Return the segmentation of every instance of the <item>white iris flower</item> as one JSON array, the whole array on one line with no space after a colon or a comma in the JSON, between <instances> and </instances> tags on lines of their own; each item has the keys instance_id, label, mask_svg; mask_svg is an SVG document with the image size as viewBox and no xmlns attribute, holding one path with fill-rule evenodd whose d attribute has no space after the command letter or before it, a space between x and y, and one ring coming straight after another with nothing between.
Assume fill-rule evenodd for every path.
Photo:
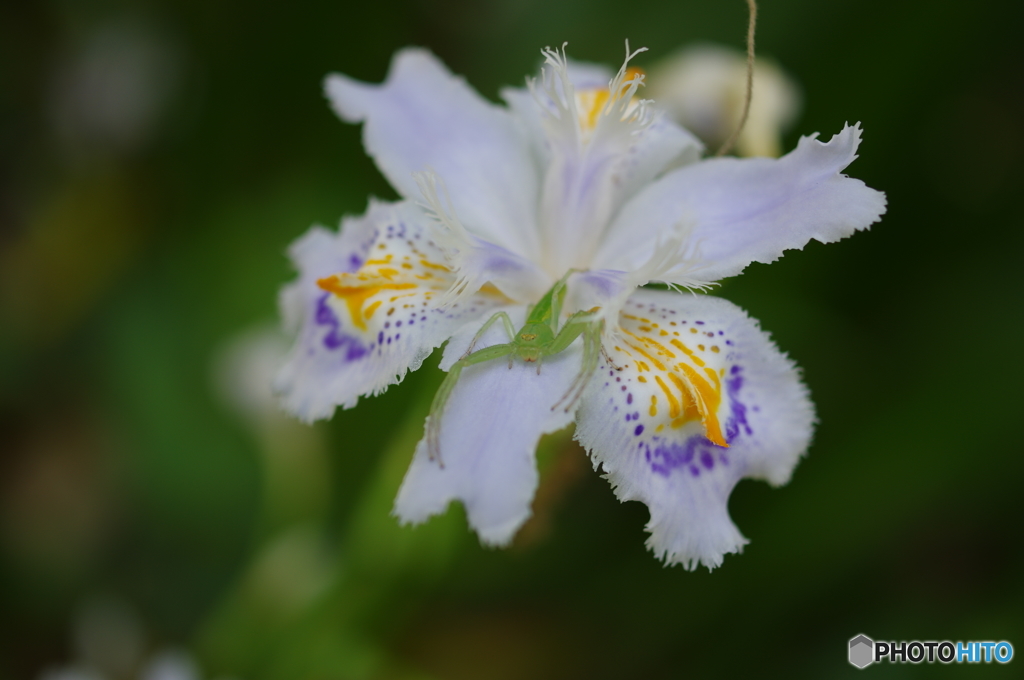
<instances>
[{"instance_id":1,"label":"white iris flower","mask_svg":"<svg viewBox=\"0 0 1024 680\"><path fill-rule=\"evenodd\" d=\"M299 337L276 382L286 409L307 421L331 416L336 406L353 407L361 395L379 394L448 340L441 365L446 371L465 353L485 322L504 310L517 328L555 283L570 273L561 321L580 310L593 310L603 326L599 364L579 399L563 399L581 373L584 338L539 364L499 359L466 367L440 415L437 458L421 440L393 509L402 522L420 523L458 499L484 544L506 545L529 516L538 478L534 452L540 437L576 422L576 437L606 474L620 500L642 500L650 510L648 546L668 563L715 566L746 543L726 511L730 490L745 476L783 485L810 442L815 416L795 366L744 311L720 297L639 288L653 281L694 290L739 273L752 261L768 263L809 241L834 242L878 220L885 208L884 195L840 173L855 159L861 129L848 126L826 143L807 136L782 159L703 159L698 140L636 95L645 77L627 61L617 73L567 61L563 51L545 49L542 75L527 88L502 91L507 107L487 102L422 48L398 52L385 82L375 86L334 74L326 80L327 95L342 120L364 124L365 148L403 199L392 204L372 200L364 216L344 219L339 233L314 226L289 251L301 274L282 293L282 312ZM504 326L496 322L478 339L475 350L510 341Z\"/></svg>"}]
</instances>

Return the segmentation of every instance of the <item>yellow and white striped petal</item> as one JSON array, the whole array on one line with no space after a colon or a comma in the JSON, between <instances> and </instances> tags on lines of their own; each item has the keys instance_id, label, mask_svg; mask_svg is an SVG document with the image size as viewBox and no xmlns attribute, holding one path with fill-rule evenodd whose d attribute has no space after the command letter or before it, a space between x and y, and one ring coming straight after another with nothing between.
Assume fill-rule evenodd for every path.
<instances>
[{"instance_id":1,"label":"yellow and white striped petal","mask_svg":"<svg viewBox=\"0 0 1024 680\"><path fill-rule=\"evenodd\" d=\"M306 421L329 417L337 406L354 407L359 396L380 393L389 385L400 381L407 370L415 370L428 355L463 324L479 318L495 305L506 303L508 299L489 286L445 307L440 299L456 280L441 251L430 238L430 219L410 201L397 204L373 203L363 217L346 219L339 235L315 227L289 251L301 275L282 295L287 316L300 317L298 340L275 383L287 410Z\"/></svg>"},{"instance_id":2,"label":"yellow and white striped petal","mask_svg":"<svg viewBox=\"0 0 1024 680\"><path fill-rule=\"evenodd\" d=\"M670 564L718 566L724 554L739 551L746 541L728 516L727 501L733 487L743 476L763 479L782 485L809 444L814 419L813 406L794 366L740 308L720 298L639 289L632 295L619 315L618 336L605 345L606 357L585 395L577 419L577 437L591 453L594 464L603 466L620 500L640 500L649 506L650 514L648 546Z\"/></svg>"}]
</instances>

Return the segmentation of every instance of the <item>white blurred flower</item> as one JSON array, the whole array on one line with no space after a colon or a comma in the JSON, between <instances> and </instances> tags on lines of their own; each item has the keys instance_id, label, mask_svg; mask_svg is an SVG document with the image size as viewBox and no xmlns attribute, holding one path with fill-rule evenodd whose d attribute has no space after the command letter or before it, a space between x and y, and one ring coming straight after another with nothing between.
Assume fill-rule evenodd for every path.
<instances>
[{"instance_id":1,"label":"white blurred flower","mask_svg":"<svg viewBox=\"0 0 1024 680\"><path fill-rule=\"evenodd\" d=\"M199 670L191 655L181 649L166 649L159 652L152 657L143 669L140 675L140 680L200 680Z\"/></svg>"},{"instance_id":2,"label":"white blurred flower","mask_svg":"<svg viewBox=\"0 0 1024 680\"><path fill-rule=\"evenodd\" d=\"M132 17L123 17L100 24L89 31L58 60L50 85L49 112L55 131L69 153L96 152L115 155L134 152L142 148L153 139L166 109L181 81L183 62L182 47L158 27Z\"/></svg>"},{"instance_id":3,"label":"white blurred flower","mask_svg":"<svg viewBox=\"0 0 1024 680\"><path fill-rule=\"evenodd\" d=\"M329 502L330 477L322 433L302 425L282 412L271 389L272 377L289 351L289 341L276 325L266 324L243 330L226 340L212 358L212 388L222 403L234 413L256 438L263 457L264 468L265 518L271 525L280 524L284 525L320 517Z\"/></svg>"},{"instance_id":4,"label":"white blurred flower","mask_svg":"<svg viewBox=\"0 0 1024 680\"><path fill-rule=\"evenodd\" d=\"M147 633L137 613L124 602L118 599L104 596L91 598L81 606L75 615L72 626L74 657L66 666L48 668L41 673L38 680L202 680L195 658L186 650L174 648L158 648L155 652L147 653Z\"/></svg>"},{"instance_id":5,"label":"white blurred flower","mask_svg":"<svg viewBox=\"0 0 1024 680\"><path fill-rule=\"evenodd\" d=\"M270 386L273 376L289 349L289 342L286 336L275 326L269 324L244 330L226 340L214 357L212 369L215 391L225 405L260 433L270 427L278 427L287 422L287 418L283 416Z\"/></svg>"},{"instance_id":6,"label":"white blurred flower","mask_svg":"<svg viewBox=\"0 0 1024 680\"><path fill-rule=\"evenodd\" d=\"M739 124L746 94L747 56L741 51L717 45L701 44L686 49L664 59L650 69L650 87L647 93L680 124L696 134L713 150L723 143ZM755 62L752 99L748 119L736 143L737 155L777 157L782 153L781 137L795 122L801 110L802 99L800 89L796 82L772 60L758 56Z\"/></svg>"},{"instance_id":7,"label":"white blurred flower","mask_svg":"<svg viewBox=\"0 0 1024 680\"><path fill-rule=\"evenodd\" d=\"M93 597L80 607L73 621L73 639L76 656L82 664L113 678L128 677L137 667L144 655L146 640L144 626L136 611L123 601L110 597Z\"/></svg>"}]
</instances>

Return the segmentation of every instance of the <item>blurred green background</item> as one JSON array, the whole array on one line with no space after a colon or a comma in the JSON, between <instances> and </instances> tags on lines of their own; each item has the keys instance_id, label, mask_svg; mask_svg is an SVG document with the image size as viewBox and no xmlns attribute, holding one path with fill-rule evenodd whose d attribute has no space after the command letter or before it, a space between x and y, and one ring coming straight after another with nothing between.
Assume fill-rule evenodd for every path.
<instances>
[{"instance_id":1,"label":"blurred green background","mask_svg":"<svg viewBox=\"0 0 1024 680\"><path fill-rule=\"evenodd\" d=\"M812 245L770 266L755 265L717 291L750 311L802 367L822 421L809 455L785 488L744 480L732 495L730 513L751 544L713 573L663 567L644 547L645 507L618 503L566 432L543 442L536 514L508 551L482 549L458 508L418 529L399 528L388 512L440 375L434 362L382 396L310 429L282 417L259 395L281 341L273 335L276 292L292 275L283 249L315 222L335 226L342 215L362 213L368 195L394 196L361 148L359 128L339 123L321 96L321 79L331 70L378 82L397 47L425 44L489 98L536 70L541 46L568 41L571 57L619 65L623 38L650 48L640 67L698 40L742 47L747 15L742 1L396 1L360 2L38 1L0 5L0 678L34 678L66 664L103 664L112 680L132 677L160 649L184 649L205 678L296 680L364 678L631 678L721 676L843 677L857 672L846 661L847 640L860 632L876 639L1009 640L1024 654L1024 569L1021 418L1024 223L1020 208L1024 146L1024 61L1020 56L1021 3L1007 1L929 2L777 0L762 4L758 50L777 59L803 85L805 110L785 144L817 130L827 139L848 121L864 123L862 155L847 172L889 195L889 212L872 230L831 246ZM875 666L876 677L1019 677L1022 658L1006 666ZM105 92L99 109L87 93Z\"/></svg>"}]
</instances>

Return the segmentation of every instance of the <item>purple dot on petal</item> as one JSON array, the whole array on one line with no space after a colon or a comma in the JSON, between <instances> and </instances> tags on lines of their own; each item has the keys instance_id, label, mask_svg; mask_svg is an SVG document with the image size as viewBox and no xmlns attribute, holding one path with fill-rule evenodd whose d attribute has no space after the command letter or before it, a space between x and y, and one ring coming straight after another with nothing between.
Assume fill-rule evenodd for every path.
<instances>
[{"instance_id":1,"label":"purple dot on petal","mask_svg":"<svg viewBox=\"0 0 1024 680\"><path fill-rule=\"evenodd\" d=\"M640 425L637 425L634 431L635 436L638 436L642 434L644 430L644 428L643 424L638 424Z\"/></svg>"},{"instance_id":2,"label":"purple dot on petal","mask_svg":"<svg viewBox=\"0 0 1024 680\"><path fill-rule=\"evenodd\" d=\"M627 398L627 404L632 404L633 400L633 396L632 393L628 393Z\"/></svg>"}]
</instances>

